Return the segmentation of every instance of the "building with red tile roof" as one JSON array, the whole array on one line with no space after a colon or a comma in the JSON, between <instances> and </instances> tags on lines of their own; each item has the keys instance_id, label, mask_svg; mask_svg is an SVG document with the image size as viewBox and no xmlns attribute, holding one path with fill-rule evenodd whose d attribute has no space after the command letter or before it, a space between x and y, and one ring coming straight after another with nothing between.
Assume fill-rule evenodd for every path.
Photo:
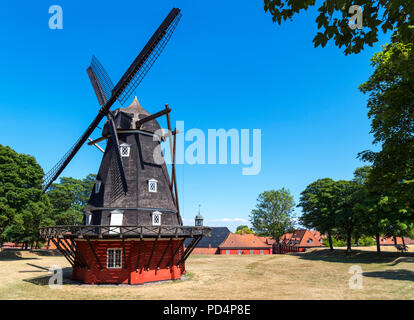
<instances>
[{"instance_id":1,"label":"building with red tile roof","mask_svg":"<svg viewBox=\"0 0 414 320\"><path fill-rule=\"evenodd\" d=\"M269 243L273 242L267 237L260 237L254 234L246 234L242 233L240 234L236 234L230 233L225 240L219 247L220 254L271 254L273 250L273 245Z\"/></svg>"},{"instance_id":2,"label":"building with red tile roof","mask_svg":"<svg viewBox=\"0 0 414 320\"><path fill-rule=\"evenodd\" d=\"M323 236L318 232L305 229L299 229L292 233L288 233L282 236L279 242L280 251L281 253L292 252L304 252L311 248L318 247L322 247L324 246L322 242Z\"/></svg>"}]
</instances>

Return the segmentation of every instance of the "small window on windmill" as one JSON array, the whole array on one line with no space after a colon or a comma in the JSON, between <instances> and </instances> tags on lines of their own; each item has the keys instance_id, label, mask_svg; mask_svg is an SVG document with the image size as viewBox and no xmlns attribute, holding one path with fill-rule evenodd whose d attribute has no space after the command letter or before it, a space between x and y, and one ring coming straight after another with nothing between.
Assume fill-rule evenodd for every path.
<instances>
[{"instance_id":1,"label":"small window on windmill","mask_svg":"<svg viewBox=\"0 0 414 320\"><path fill-rule=\"evenodd\" d=\"M158 181L154 179L152 179L148 180L148 182L149 192L154 193L158 192L157 191L157 185Z\"/></svg>"},{"instance_id":2,"label":"small window on windmill","mask_svg":"<svg viewBox=\"0 0 414 320\"><path fill-rule=\"evenodd\" d=\"M97 195L100 191L101 185L102 185L102 181L98 180L96 180L95 183L95 192Z\"/></svg>"},{"instance_id":3,"label":"small window on windmill","mask_svg":"<svg viewBox=\"0 0 414 320\"><path fill-rule=\"evenodd\" d=\"M155 226L160 226L161 224L161 217L162 213L157 211L156 211L152 213L152 224Z\"/></svg>"},{"instance_id":4,"label":"small window on windmill","mask_svg":"<svg viewBox=\"0 0 414 320\"><path fill-rule=\"evenodd\" d=\"M118 269L122 268L122 249L108 249L107 252L107 268L110 269Z\"/></svg>"},{"instance_id":5,"label":"small window on windmill","mask_svg":"<svg viewBox=\"0 0 414 320\"><path fill-rule=\"evenodd\" d=\"M130 155L130 145L125 143L124 143L120 145L120 153L122 157L129 157Z\"/></svg>"}]
</instances>

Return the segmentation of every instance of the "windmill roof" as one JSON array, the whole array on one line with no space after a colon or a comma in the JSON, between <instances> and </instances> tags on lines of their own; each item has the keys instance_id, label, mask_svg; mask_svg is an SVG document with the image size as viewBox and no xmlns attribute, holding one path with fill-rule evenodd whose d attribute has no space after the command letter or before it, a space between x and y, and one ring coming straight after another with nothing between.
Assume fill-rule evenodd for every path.
<instances>
[{"instance_id":1,"label":"windmill roof","mask_svg":"<svg viewBox=\"0 0 414 320\"><path fill-rule=\"evenodd\" d=\"M142 107L139 102L136 96L132 103L128 107L124 108L119 108L113 111L114 116L115 124L118 130L132 130L139 129L136 126L136 122L151 115L151 114ZM154 132L161 129L156 119L144 123L141 127L140 130L151 132ZM109 130L106 124L105 125L103 136L107 136L109 134Z\"/></svg>"}]
</instances>

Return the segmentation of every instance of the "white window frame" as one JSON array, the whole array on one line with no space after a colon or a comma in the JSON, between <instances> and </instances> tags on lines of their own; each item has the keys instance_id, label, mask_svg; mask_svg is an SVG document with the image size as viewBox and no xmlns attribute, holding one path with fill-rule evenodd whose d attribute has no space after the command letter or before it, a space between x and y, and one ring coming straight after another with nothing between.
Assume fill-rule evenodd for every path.
<instances>
[{"instance_id":1,"label":"white window frame","mask_svg":"<svg viewBox=\"0 0 414 320\"><path fill-rule=\"evenodd\" d=\"M131 149L129 144L125 143L122 143L120 146L120 151L121 157L129 157L130 155L130 149ZM127 151L124 155L123 150L125 147Z\"/></svg>"},{"instance_id":2,"label":"white window frame","mask_svg":"<svg viewBox=\"0 0 414 320\"><path fill-rule=\"evenodd\" d=\"M86 214L85 212L85 225L87 226L91 224L92 217L92 213L91 212L87 212Z\"/></svg>"},{"instance_id":3,"label":"white window frame","mask_svg":"<svg viewBox=\"0 0 414 320\"><path fill-rule=\"evenodd\" d=\"M96 180L95 183L95 194L98 194L99 193L101 188L102 182L101 180Z\"/></svg>"},{"instance_id":4,"label":"white window frame","mask_svg":"<svg viewBox=\"0 0 414 320\"><path fill-rule=\"evenodd\" d=\"M150 179L149 181L148 179L148 191L151 193L157 193L158 183L158 181L154 179ZM151 188L151 187L152 183L155 187L153 191Z\"/></svg>"},{"instance_id":5,"label":"white window frame","mask_svg":"<svg viewBox=\"0 0 414 320\"><path fill-rule=\"evenodd\" d=\"M161 226L161 223L162 213L158 211L156 211L152 213L152 225L155 226ZM158 223L155 222L155 217L157 216L158 218Z\"/></svg>"},{"instance_id":6,"label":"white window frame","mask_svg":"<svg viewBox=\"0 0 414 320\"><path fill-rule=\"evenodd\" d=\"M241 255L242 254L242 250L238 250L238 255Z\"/></svg>"},{"instance_id":7,"label":"white window frame","mask_svg":"<svg viewBox=\"0 0 414 320\"><path fill-rule=\"evenodd\" d=\"M109 234L118 234L120 233L120 229L119 227L115 228L112 228L112 226L119 226L123 225L122 220L123 222L123 212L119 210L113 210L115 211L111 211L110 222L110 229ZM113 219L113 217L118 217L115 219ZM121 223L118 222L120 219ZM118 220L116 223L115 220Z\"/></svg>"},{"instance_id":8,"label":"white window frame","mask_svg":"<svg viewBox=\"0 0 414 320\"><path fill-rule=\"evenodd\" d=\"M254 250L250 250L250 255L254 255Z\"/></svg>"},{"instance_id":9,"label":"white window frame","mask_svg":"<svg viewBox=\"0 0 414 320\"><path fill-rule=\"evenodd\" d=\"M261 256L262 255L264 254L264 250L262 248L260 251Z\"/></svg>"},{"instance_id":10,"label":"white window frame","mask_svg":"<svg viewBox=\"0 0 414 320\"><path fill-rule=\"evenodd\" d=\"M107 251L107 269L122 269L123 259L123 252L122 248L108 248ZM120 251L120 266L118 266L110 267L109 254L110 251L115 251L113 252ZM114 261L112 261L114 264L115 265L116 258L115 257L115 253L113 256Z\"/></svg>"},{"instance_id":11,"label":"white window frame","mask_svg":"<svg viewBox=\"0 0 414 320\"><path fill-rule=\"evenodd\" d=\"M226 255L229 255L230 254L230 250L226 250Z\"/></svg>"}]
</instances>

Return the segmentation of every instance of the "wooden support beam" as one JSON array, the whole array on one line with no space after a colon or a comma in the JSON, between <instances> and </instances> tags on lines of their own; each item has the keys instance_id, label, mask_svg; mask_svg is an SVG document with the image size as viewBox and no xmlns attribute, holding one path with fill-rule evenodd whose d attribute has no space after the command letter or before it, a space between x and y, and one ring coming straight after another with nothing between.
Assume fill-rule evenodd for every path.
<instances>
[{"instance_id":1,"label":"wooden support beam","mask_svg":"<svg viewBox=\"0 0 414 320\"><path fill-rule=\"evenodd\" d=\"M177 254L183 244L185 240L185 237L179 244L176 250L170 259L167 265L167 270L170 267L173 261L173 260Z\"/></svg>"},{"instance_id":2,"label":"wooden support beam","mask_svg":"<svg viewBox=\"0 0 414 320\"><path fill-rule=\"evenodd\" d=\"M186 261L186 260L190 255L194 249L200 241L202 237L203 236L199 236L191 248L187 248L186 252L184 252L183 256L180 260L177 265L178 266L182 263Z\"/></svg>"},{"instance_id":3,"label":"wooden support beam","mask_svg":"<svg viewBox=\"0 0 414 320\"><path fill-rule=\"evenodd\" d=\"M92 144L102 152L105 153L105 151L96 143L94 143ZM94 141L90 138L87 139L91 142L92 142Z\"/></svg>"},{"instance_id":4,"label":"wooden support beam","mask_svg":"<svg viewBox=\"0 0 414 320\"><path fill-rule=\"evenodd\" d=\"M88 145L93 145L105 140L106 140L110 137L102 137L100 138L99 138L95 140L90 140L90 142L88 142Z\"/></svg>"},{"instance_id":5,"label":"wooden support beam","mask_svg":"<svg viewBox=\"0 0 414 320\"><path fill-rule=\"evenodd\" d=\"M141 236L141 237L138 250L137 260L136 271L140 270L139 269L139 265L141 252L142 251L143 241L144 241L142 235Z\"/></svg>"},{"instance_id":6,"label":"wooden support beam","mask_svg":"<svg viewBox=\"0 0 414 320\"><path fill-rule=\"evenodd\" d=\"M73 260L75 265L79 265L76 260L76 255L72 248L70 247L68 243L67 243L65 238L62 238L62 242L61 240L62 246L66 252L70 255ZM60 241L60 239L57 240Z\"/></svg>"},{"instance_id":7,"label":"wooden support beam","mask_svg":"<svg viewBox=\"0 0 414 320\"><path fill-rule=\"evenodd\" d=\"M158 235L155 241L154 240L154 244L152 248L152 249L148 262L147 267L147 271L149 270L151 261L153 256L158 239L160 238L161 229L160 227Z\"/></svg>"},{"instance_id":8,"label":"wooden support beam","mask_svg":"<svg viewBox=\"0 0 414 320\"><path fill-rule=\"evenodd\" d=\"M124 269L127 269L127 262L126 255L125 246L125 242L124 238L122 238L123 254L124 258L123 256L124 262Z\"/></svg>"},{"instance_id":9,"label":"wooden support beam","mask_svg":"<svg viewBox=\"0 0 414 320\"><path fill-rule=\"evenodd\" d=\"M72 241L74 245L75 249L76 247L76 252L77 254L83 262L86 267L87 267L89 271L90 269L90 267L86 260L79 249L78 248L76 241L73 239Z\"/></svg>"},{"instance_id":10,"label":"wooden support beam","mask_svg":"<svg viewBox=\"0 0 414 320\"><path fill-rule=\"evenodd\" d=\"M51 240L57 248L69 262L72 266L74 266L74 262L72 260L67 254L60 246L59 240L58 238L58 242L57 240L56 242L54 238L51 238Z\"/></svg>"},{"instance_id":11,"label":"wooden support beam","mask_svg":"<svg viewBox=\"0 0 414 320\"><path fill-rule=\"evenodd\" d=\"M173 238L171 237L167 245L165 250L164 251L160 260L156 268L157 270L160 269L160 266L169 248L171 243L172 243Z\"/></svg>"},{"instance_id":12,"label":"wooden support beam","mask_svg":"<svg viewBox=\"0 0 414 320\"><path fill-rule=\"evenodd\" d=\"M89 237L87 237L87 241L89 245L89 246L92 251L99 266L101 271L103 270L103 268L96 253L96 252L91 243Z\"/></svg>"},{"instance_id":13,"label":"wooden support beam","mask_svg":"<svg viewBox=\"0 0 414 320\"><path fill-rule=\"evenodd\" d=\"M146 117L136 122L136 128L139 129L145 123L155 119L171 112L171 109L166 105L165 109L161 111Z\"/></svg>"}]
</instances>

